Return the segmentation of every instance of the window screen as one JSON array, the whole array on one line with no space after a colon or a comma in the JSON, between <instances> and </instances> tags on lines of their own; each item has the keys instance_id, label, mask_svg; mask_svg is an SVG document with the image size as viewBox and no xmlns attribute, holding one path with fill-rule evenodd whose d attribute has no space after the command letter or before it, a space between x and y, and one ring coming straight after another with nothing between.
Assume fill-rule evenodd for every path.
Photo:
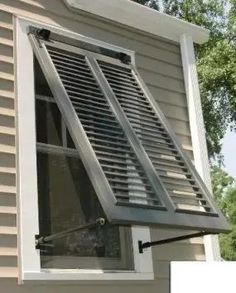
<instances>
[{"instance_id":1,"label":"window screen","mask_svg":"<svg viewBox=\"0 0 236 293\"><path fill-rule=\"evenodd\" d=\"M83 164L68 132L62 116L52 95L36 59L35 62L34 70L35 76L35 92L37 148L37 169L38 189L39 231L40 235L50 235L89 223L93 222L98 218L104 215L103 211ZM92 268L107 269L132 269L133 264L132 259L132 249L130 245L131 237L131 232L129 227L121 227L109 224L104 227L97 227L93 229L88 229L70 234L65 237L54 240L47 246L42 246L40 250L41 268L86 269Z\"/></svg>"}]
</instances>

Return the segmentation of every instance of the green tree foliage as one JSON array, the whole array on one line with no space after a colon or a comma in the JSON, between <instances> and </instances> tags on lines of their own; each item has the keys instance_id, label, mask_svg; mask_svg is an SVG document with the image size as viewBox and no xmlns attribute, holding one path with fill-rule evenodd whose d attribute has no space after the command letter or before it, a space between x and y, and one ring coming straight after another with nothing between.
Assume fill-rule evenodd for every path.
<instances>
[{"instance_id":1,"label":"green tree foliage","mask_svg":"<svg viewBox=\"0 0 236 293\"><path fill-rule=\"evenodd\" d=\"M227 234L220 235L220 239L221 255L225 260L236 261L236 181L231 177L224 171L218 167L214 166L211 173L212 177L213 193L217 201L219 206L228 220L231 226L231 232Z\"/></svg>"},{"instance_id":2,"label":"green tree foliage","mask_svg":"<svg viewBox=\"0 0 236 293\"><path fill-rule=\"evenodd\" d=\"M234 180L230 175L219 167L217 166L213 166L211 169L212 189L214 196L219 206L222 208L222 203L225 196L225 194L228 189L233 186Z\"/></svg>"},{"instance_id":3,"label":"green tree foliage","mask_svg":"<svg viewBox=\"0 0 236 293\"><path fill-rule=\"evenodd\" d=\"M201 94L208 146L209 154L213 156L219 155L221 150L221 141L228 127L236 128L236 58L236 36L236 0L158 0L154 1L134 0L134 1L154 8L176 17L204 27L210 29L210 40L205 44L200 46L196 46L196 52L199 78Z\"/></svg>"},{"instance_id":4,"label":"green tree foliage","mask_svg":"<svg viewBox=\"0 0 236 293\"><path fill-rule=\"evenodd\" d=\"M152 8L158 10L160 9L159 2L160 1L152 0L147 0L149 1L145 0L137 0L133 1L138 3Z\"/></svg>"}]
</instances>

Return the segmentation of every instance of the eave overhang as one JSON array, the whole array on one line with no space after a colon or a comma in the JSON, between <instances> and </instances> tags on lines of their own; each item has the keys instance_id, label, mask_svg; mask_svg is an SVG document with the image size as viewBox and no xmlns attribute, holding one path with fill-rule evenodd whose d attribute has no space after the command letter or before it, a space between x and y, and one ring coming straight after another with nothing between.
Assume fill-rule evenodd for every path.
<instances>
[{"instance_id":1,"label":"eave overhang","mask_svg":"<svg viewBox=\"0 0 236 293\"><path fill-rule=\"evenodd\" d=\"M202 44L208 40L209 36L209 30L187 22L157 11L148 7L138 4L130 0L98 0L94 1L86 0L64 0L66 4L70 9L87 12L118 24L125 25L131 28L135 29L157 36L165 38L172 41L179 42L180 36L184 34L189 35L192 37L194 43Z\"/></svg>"}]
</instances>

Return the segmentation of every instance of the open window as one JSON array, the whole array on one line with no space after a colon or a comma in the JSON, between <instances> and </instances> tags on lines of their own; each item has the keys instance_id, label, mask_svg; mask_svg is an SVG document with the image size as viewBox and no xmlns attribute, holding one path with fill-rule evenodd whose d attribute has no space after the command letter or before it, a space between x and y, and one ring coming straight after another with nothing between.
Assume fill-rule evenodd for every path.
<instances>
[{"instance_id":1,"label":"open window","mask_svg":"<svg viewBox=\"0 0 236 293\"><path fill-rule=\"evenodd\" d=\"M182 235L197 233L215 233L227 230L227 224L224 218L213 202L211 196L191 163L184 153L166 119L142 80L128 51L70 33L66 34L55 28L51 31L37 27L31 27L27 21L22 21L18 28L18 74L18 125L20 180L21 244L21 252L22 280L46 279L69 280L99 279L110 280L153 279L152 255L150 249L141 254L139 243L150 241L149 226L171 229L182 230ZM35 246L35 238L47 236L95 221L102 216L106 221L106 225L68 234L62 238L50 241L39 247ZM30 56L25 60L25 51Z\"/></svg>"},{"instance_id":2,"label":"open window","mask_svg":"<svg viewBox=\"0 0 236 293\"><path fill-rule=\"evenodd\" d=\"M71 137L38 63L35 58L34 62L36 118L37 156L38 201L39 213L39 235L50 235L92 222L99 218L105 216L96 194ZM133 269L131 230L127 227L120 227L117 225L107 225L104 227L96 227L92 229L87 229L66 234L64 237L52 240L50 243L42 245L40 250L41 256L41 268L68 269L104 269L129 270Z\"/></svg>"},{"instance_id":3,"label":"open window","mask_svg":"<svg viewBox=\"0 0 236 293\"><path fill-rule=\"evenodd\" d=\"M156 102L148 90L134 65L130 61L130 56L122 53L117 53L97 47L73 43L68 39L52 34L47 30L31 29L29 36L34 51L67 127L77 150L83 163L108 221L114 224L124 224L153 225L164 227L211 232L218 232L223 231L228 227L224 218L213 202L211 196L191 162L185 155L172 130Z\"/></svg>"}]
</instances>

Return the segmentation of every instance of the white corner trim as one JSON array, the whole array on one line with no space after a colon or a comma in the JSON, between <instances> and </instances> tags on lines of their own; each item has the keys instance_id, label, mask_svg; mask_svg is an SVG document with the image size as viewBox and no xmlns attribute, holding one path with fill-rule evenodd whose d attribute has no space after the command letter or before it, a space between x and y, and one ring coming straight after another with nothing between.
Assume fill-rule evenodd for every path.
<instances>
[{"instance_id":1,"label":"white corner trim","mask_svg":"<svg viewBox=\"0 0 236 293\"><path fill-rule=\"evenodd\" d=\"M187 34L192 36L194 42L200 44L206 42L209 36L209 32L208 30L198 26L157 11L148 7L141 5L129 0L98 0L94 1L82 0L64 0L65 4L71 9L78 12L80 10L102 17L108 20L134 28L158 36L177 42L182 34Z\"/></svg>"},{"instance_id":2,"label":"white corner trim","mask_svg":"<svg viewBox=\"0 0 236 293\"><path fill-rule=\"evenodd\" d=\"M193 40L191 36L185 34L180 37L180 42L182 59L184 75L185 85L186 94L188 103L188 109L190 125L191 135L193 150L195 166L200 175L210 191L211 189L211 183L210 172L207 148L205 134L205 130L203 117L201 103L197 72L195 58ZM207 261L214 260L221 260L218 237L214 235L204 236L205 255Z\"/></svg>"},{"instance_id":3,"label":"white corner trim","mask_svg":"<svg viewBox=\"0 0 236 293\"><path fill-rule=\"evenodd\" d=\"M99 45L101 44L95 40L64 30L42 23L20 18L14 18L15 32L15 37L16 57L15 61L16 67L16 85L17 117L17 179L18 207L18 239L19 243L18 247L19 263L19 283L36 280L41 281L58 281L105 280L154 280L152 254L151 249L147 250L143 255L138 252L138 240L146 241L150 241L151 237L149 228L136 226L131 228L132 233L134 265L134 271L113 271L113 272L97 270L56 270L46 271L41 269L39 251L35 249L35 235L39 233L38 210L38 201L37 178L36 155L35 96L34 85L33 52L28 36L28 27L33 25L50 29L54 32L66 35L67 36ZM102 43L103 47L110 48L110 44ZM130 51L132 58L134 62L134 52ZM121 48L111 46L117 50L124 50Z\"/></svg>"}]
</instances>

